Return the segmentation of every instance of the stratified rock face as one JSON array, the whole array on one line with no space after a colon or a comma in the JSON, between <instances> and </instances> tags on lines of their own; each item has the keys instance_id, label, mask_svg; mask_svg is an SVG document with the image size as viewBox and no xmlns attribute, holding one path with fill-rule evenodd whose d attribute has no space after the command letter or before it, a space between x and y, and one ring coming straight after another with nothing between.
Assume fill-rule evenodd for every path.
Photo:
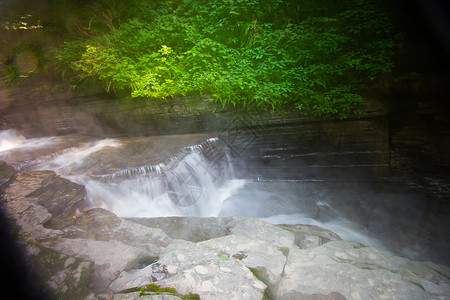
<instances>
[{"instance_id":1,"label":"stratified rock face","mask_svg":"<svg viewBox=\"0 0 450 300\"><path fill-rule=\"evenodd\" d=\"M7 187L3 193L3 200L5 209L7 214L19 228L19 233L31 240L54 237L62 233L57 228L68 222L83 206L86 193L84 187L76 184L57 176L55 172L51 171L37 171L35 172L19 172L16 177L14 182ZM59 225L51 226L52 223L56 223Z\"/></svg>"},{"instance_id":2,"label":"stratified rock face","mask_svg":"<svg viewBox=\"0 0 450 300\"><path fill-rule=\"evenodd\" d=\"M41 187L26 196L28 198L33 199L37 199L39 204L46 209L52 216L48 223L44 224L47 228L59 229L62 227L76 215L79 210L83 208L86 195L84 187L57 176L56 176L49 181L44 183Z\"/></svg>"},{"instance_id":3,"label":"stratified rock face","mask_svg":"<svg viewBox=\"0 0 450 300\"><path fill-rule=\"evenodd\" d=\"M13 167L9 166L9 165L2 161L0 161L0 189L5 186L6 186L13 180L16 173Z\"/></svg>"},{"instance_id":4,"label":"stratified rock face","mask_svg":"<svg viewBox=\"0 0 450 300\"><path fill-rule=\"evenodd\" d=\"M437 264L414 262L403 258L387 255L373 248L352 242L342 241L339 236L327 230L315 226L299 225L286 225L276 226L260 220L246 217L212 218L207 219L191 218L123 219L106 210L97 208L84 211L84 188L61 178L51 171L28 172L13 172L8 167L2 198L2 203L9 218L18 228L18 232L26 253L26 260L44 284L47 291L56 298L79 299L179 299L189 294L196 294L202 299L321 299L450 299L450 269ZM142 290L145 296L140 298ZM154 292L159 289L164 292Z\"/></svg>"}]
</instances>

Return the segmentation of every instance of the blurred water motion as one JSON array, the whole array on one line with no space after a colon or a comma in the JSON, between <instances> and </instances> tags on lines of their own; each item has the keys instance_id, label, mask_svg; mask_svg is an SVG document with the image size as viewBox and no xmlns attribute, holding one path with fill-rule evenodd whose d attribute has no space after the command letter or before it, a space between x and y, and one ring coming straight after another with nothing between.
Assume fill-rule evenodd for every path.
<instances>
[{"instance_id":1,"label":"blurred water motion","mask_svg":"<svg viewBox=\"0 0 450 300\"><path fill-rule=\"evenodd\" d=\"M0 159L8 162L20 170L54 170L60 175L85 186L90 207L104 207L123 217L155 217L178 216L217 217L240 215L258 218L277 224L307 224L316 225L332 230L345 239L357 241L399 255L420 260L429 260L446 263L448 238L442 225L448 222L438 216L427 215L426 197L408 189L406 185L383 183L383 189L370 183L348 183L319 180L314 180L255 178L238 176L232 155L226 145L218 139L205 134L139 137L135 138L94 139L76 135L70 136L27 139L14 130L0 132ZM272 176L277 169L270 165ZM243 168L243 162L239 161L239 168Z\"/></svg>"}]
</instances>

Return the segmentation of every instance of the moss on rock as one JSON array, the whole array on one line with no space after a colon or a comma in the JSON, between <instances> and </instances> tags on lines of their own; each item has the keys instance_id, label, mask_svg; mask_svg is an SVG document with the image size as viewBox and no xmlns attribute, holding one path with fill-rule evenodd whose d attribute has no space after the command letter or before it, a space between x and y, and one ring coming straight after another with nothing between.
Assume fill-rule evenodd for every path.
<instances>
[{"instance_id":1,"label":"moss on rock","mask_svg":"<svg viewBox=\"0 0 450 300\"><path fill-rule=\"evenodd\" d=\"M125 293L129 293L140 292L140 296L153 295L170 295L179 297L184 300L200 300L200 296L197 294L191 293L183 295L184 294L179 294L176 289L169 287L162 287L153 283L152 283L142 287L135 287L124 290L118 293L118 294Z\"/></svg>"}]
</instances>

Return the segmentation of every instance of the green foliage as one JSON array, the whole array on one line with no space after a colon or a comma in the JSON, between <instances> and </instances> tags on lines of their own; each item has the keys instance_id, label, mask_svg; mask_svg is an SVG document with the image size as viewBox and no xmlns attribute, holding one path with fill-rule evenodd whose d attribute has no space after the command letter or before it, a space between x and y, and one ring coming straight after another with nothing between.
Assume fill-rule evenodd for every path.
<instances>
[{"instance_id":1,"label":"green foliage","mask_svg":"<svg viewBox=\"0 0 450 300\"><path fill-rule=\"evenodd\" d=\"M184 300L200 300L200 298L198 294L192 294L192 293L184 295L180 294L176 291L176 289L168 287L161 287L158 285L152 283L142 287L136 287L127 289L120 292L121 293L127 293L140 292L140 296L153 295L171 295L179 297Z\"/></svg>"},{"instance_id":2,"label":"green foliage","mask_svg":"<svg viewBox=\"0 0 450 300\"><path fill-rule=\"evenodd\" d=\"M267 110L282 110L297 109L312 115L337 115L342 118L361 113L364 103L359 91L382 73L390 71L393 66L391 62L395 43L391 36L392 29L388 17L381 8L380 0L349 0L339 3L329 0L314 1L310 0L295 1L267 0L189 0L155 1L150 4L146 1L136 0L120 10L125 17L119 23L114 17L119 13L103 13L105 26L90 30L80 39L74 39L58 50L59 61L78 75L73 78L78 82L92 77L102 80L107 91L127 91L133 97L159 98L196 93L212 94L212 99L226 105Z\"/></svg>"},{"instance_id":3,"label":"green foliage","mask_svg":"<svg viewBox=\"0 0 450 300\"><path fill-rule=\"evenodd\" d=\"M228 260L229 256L227 254L223 254L218 257L222 260Z\"/></svg>"}]
</instances>

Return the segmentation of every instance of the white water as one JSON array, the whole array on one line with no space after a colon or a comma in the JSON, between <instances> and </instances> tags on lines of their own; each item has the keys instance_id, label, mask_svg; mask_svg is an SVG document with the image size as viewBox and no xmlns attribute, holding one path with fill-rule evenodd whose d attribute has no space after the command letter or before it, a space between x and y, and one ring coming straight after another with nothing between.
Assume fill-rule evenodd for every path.
<instances>
[{"instance_id":1,"label":"white water","mask_svg":"<svg viewBox=\"0 0 450 300\"><path fill-rule=\"evenodd\" d=\"M73 180L85 185L88 192L88 199L94 206L98 205L112 211L122 217L144 217L183 216L218 217L223 201L242 185L244 181L233 179L231 167L227 166L221 179L210 164L202 156L200 147L187 154L181 159L174 157L168 163L151 166L127 169L111 174L99 176L90 176L79 178L73 178Z\"/></svg>"},{"instance_id":2,"label":"white water","mask_svg":"<svg viewBox=\"0 0 450 300\"><path fill-rule=\"evenodd\" d=\"M26 139L16 131L12 130L8 130L4 131L0 131L0 152L13 149L21 145L25 142Z\"/></svg>"},{"instance_id":3,"label":"white water","mask_svg":"<svg viewBox=\"0 0 450 300\"><path fill-rule=\"evenodd\" d=\"M155 217L178 216L219 217L241 215L259 218L275 224L310 224L326 228L336 233L345 239L384 249L383 244L371 236L364 227L350 220L333 209L333 204L315 199L305 186L294 181L262 182L239 179L235 179L233 167L229 162L227 154L223 153L216 158L213 154L221 151L216 139L209 139L200 144L186 147L165 162L157 164L146 164L147 158L158 154L148 153L141 157L135 152L146 145L148 141L159 142L159 137L148 137L141 146L142 139L134 140L105 139L92 141L76 139L72 142L68 137L53 137L34 139L27 139L14 130L0 131L0 159L11 163L17 168L27 170L53 170L62 176L86 187L87 199L92 207L101 207L109 210L122 217ZM126 151L130 145L137 145L133 151ZM16 161L22 156L27 159Z\"/></svg>"},{"instance_id":4,"label":"white water","mask_svg":"<svg viewBox=\"0 0 450 300\"><path fill-rule=\"evenodd\" d=\"M16 130L9 129L9 130L0 131L0 155L8 154L8 151L16 149L28 149L39 148L48 145L49 143L56 142L59 138L53 137L27 139Z\"/></svg>"},{"instance_id":5,"label":"white water","mask_svg":"<svg viewBox=\"0 0 450 300\"><path fill-rule=\"evenodd\" d=\"M8 157L14 151L18 152L33 148L45 147L50 148L46 153L30 160L16 164L16 168L20 169L43 170L53 170L62 176L72 181L85 186L87 193L87 200L91 203L91 207L101 207L109 210L122 217L196 216L201 217L217 217L222 209L223 201L231 196L237 190L244 185L245 181L234 179L232 166L227 163L227 157L226 153L219 159L208 160L203 153L217 143L217 139L210 139L201 144L185 147L176 155L165 162L155 165L147 165L117 170L110 166L106 169L115 171L111 173L97 175L98 171L101 170L106 161L127 159L132 157L110 157L131 141L125 143L115 139L106 139L89 142L84 142L50 153L52 144L57 144L58 138L27 139L14 130L8 130L0 133L0 145L5 145L0 152L0 158L8 161Z\"/></svg>"}]
</instances>

